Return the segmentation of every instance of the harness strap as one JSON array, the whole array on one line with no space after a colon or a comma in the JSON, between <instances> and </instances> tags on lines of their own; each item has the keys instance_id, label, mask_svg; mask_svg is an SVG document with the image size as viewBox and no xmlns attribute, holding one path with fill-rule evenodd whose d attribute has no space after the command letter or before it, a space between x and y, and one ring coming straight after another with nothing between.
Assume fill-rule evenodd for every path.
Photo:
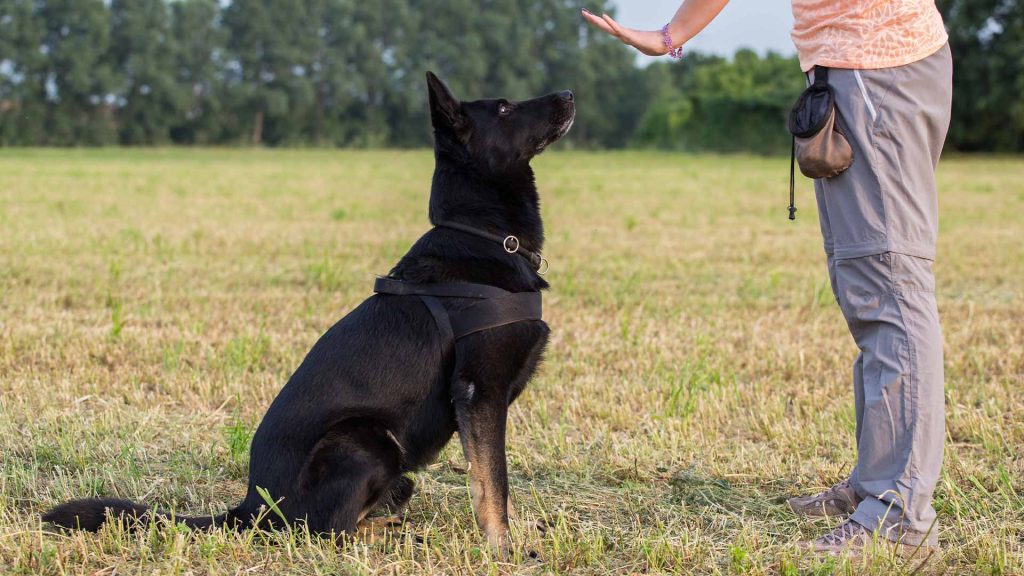
<instances>
[{"instance_id":1,"label":"harness strap","mask_svg":"<svg viewBox=\"0 0 1024 576\"><path fill-rule=\"evenodd\" d=\"M523 321L542 319L542 296L539 291L513 293L493 286L469 283L421 284L406 283L397 279L378 277L374 287L374 293L404 296L418 296L430 311L445 341L453 341L477 332ZM454 312L449 312L439 298L464 298L478 300L469 306Z\"/></svg>"},{"instance_id":2,"label":"harness strap","mask_svg":"<svg viewBox=\"0 0 1024 576\"><path fill-rule=\"evenodd\" d=\"M437 297L426 295L419 295L420 298L431 313L440 332L442 337L442 349L447 343L455 340L451 323L447 312L443 305Z\"/></svg>"},{"instance_id":3,"label":"harness strap","mask_svg":"<svg viewBox=\"0 0 1024 576\"><path fill-rule=\"evenodd\" d=\"M449 315L452 330L456 340L468 335L481 331L523 321L542 319L542 301L540 292L523 292L521 293L511 293L499 298L492 298L481 300L469 307Z\"/></svg>"}]
</instances>

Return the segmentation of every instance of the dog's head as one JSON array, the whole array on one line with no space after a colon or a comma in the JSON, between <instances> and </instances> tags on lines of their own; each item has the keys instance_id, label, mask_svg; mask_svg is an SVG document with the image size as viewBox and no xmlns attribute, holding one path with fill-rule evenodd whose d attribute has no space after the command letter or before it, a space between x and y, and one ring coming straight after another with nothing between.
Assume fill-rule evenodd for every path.
<instances>
[{"instance_id":1,"label":"dog's head","mask_svg":"<svg viewBox=\"0 0 1024 576\"><path fill-rule=\"evenodd\" d=\"M469 156L477 166L486 166L493 174L501 174L521 166L566 134L572 125L575 115L573 92L564 91L525 101L514 102L503 99L489 99L466 102L459 101L444 83L429 71L427 77L431 119L435 132L435 146L455 146L455 152Z\"/></svg>"}]
</instances>

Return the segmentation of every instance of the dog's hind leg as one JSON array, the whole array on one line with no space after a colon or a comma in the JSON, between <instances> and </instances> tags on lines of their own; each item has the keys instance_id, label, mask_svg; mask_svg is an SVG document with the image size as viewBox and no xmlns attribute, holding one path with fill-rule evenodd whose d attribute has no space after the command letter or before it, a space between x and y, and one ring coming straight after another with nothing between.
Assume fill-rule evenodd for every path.
<instances>
[{"instance_id":1,"label":"dog's hind leg","mask_svg":"<svg viewBox=\"0 0 1024 576\"><path fill-rule=\"evenodd\" d=\"M402 475L393 480L390 486L369 511L362 513L358 526L359 538L373 540L382 536L403 524L402 513L413 493L414 481L409 477Z\"/></svg>"},{"instance_id":2,"label":"dog's hind leg","mask_svg":"<svg viewBox=\"0 0 1024 576\"><path fill-rule=\"evenodd\" d=\"M378 503L377 509L381 510L390 515L401 515L412 496L414 492L415 484L414 480L407 476L402 475L395 479L385 494Z\"/></svg>"},{"instance_id":3,"label":"dog's hind leg","mask_svg":"<svg viewBox=\"0 0 1024 576\"><path fill-rule=\"evenodd\" d=\"M337 537L344 533L354 534L360 521L386 496L401 472L401 449L383 425L369 419L356 419L346 421L334 427L315 447L302 473L303 503L307 523L311 531L324 534L332 533Z\"/></svg>"}]
</instances>

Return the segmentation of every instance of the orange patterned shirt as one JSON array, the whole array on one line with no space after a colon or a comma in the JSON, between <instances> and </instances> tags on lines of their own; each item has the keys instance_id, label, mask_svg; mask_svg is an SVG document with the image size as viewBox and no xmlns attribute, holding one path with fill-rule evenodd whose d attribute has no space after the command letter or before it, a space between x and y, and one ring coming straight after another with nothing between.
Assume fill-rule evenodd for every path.
<instances>
[{"instance_id":1,"label":"orange patterned shirt","mask_svg":"<svg viewBox=\"0 0 1024 576\"><path fill-rule=\"evenodd\" d=\"M852 69L873 69L900 66L925 58L940 49L948 40L942 17L932 0L791 0L795 22L791 35L798 52L801 66L806 71L816 65Z\"/></svg>"}]
</instances>

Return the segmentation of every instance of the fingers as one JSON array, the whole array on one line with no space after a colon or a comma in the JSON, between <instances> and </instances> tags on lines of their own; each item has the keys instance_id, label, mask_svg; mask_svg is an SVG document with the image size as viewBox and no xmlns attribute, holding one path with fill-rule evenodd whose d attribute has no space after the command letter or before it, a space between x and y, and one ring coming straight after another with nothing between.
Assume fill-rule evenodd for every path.
<instances>
[{"instance_id":1,"label":"fingers","mask_svg":"<svg viewBox=\"0 0 1024 576\"><path fill-rule=\"evenodd\" d=\"M616 36L616 32L600 17L584 9L582 13L585 20L590 24L613 36Z\"/></svg>"},{"instance_id":2,"label":"fingers","mask_svg":"<svg viewBox=\"0 0 1024 576\"><path fill-rule=\"evenodd\" d=\"M636 31L632 29L624 27L619 24L610 16L606 14L602 14L602 21L612 30L612 34L625 44L639 48L636 36Z\"/></svg>"}]
</instances>

